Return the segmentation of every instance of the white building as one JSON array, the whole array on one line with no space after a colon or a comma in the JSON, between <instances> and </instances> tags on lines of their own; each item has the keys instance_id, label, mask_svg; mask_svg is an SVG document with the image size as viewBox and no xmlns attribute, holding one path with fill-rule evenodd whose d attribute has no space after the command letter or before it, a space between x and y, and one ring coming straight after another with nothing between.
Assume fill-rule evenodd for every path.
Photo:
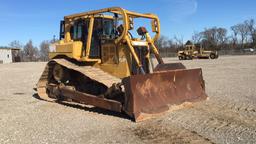
<instances>
[{"instance_id":1,"label":"white building","mask_svg":"<svg viewBox=\"0 0 256 144\"><path fill-rule=\"evenodd\" d=\"M0 65L2 62L2 64L15 62L17 54L16 56L17 51L19 51L19 49L5 48L0 48Z\"/></svg>"}]
</instances>

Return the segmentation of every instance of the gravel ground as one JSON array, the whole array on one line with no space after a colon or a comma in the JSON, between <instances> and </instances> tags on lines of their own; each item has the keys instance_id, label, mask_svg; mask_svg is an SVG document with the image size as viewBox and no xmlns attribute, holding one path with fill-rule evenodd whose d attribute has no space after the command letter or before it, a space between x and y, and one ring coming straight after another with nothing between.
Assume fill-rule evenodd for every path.
<instances>
[{"instance_id":1,"label":"gravel ground","mask_svg":"<svg viewBox=\"0 0 256 144\"><path fill-rule=\"evenodd\" d=\"M0 144L9 143L204 143L256 143L256 56L228 56L213 60L204 60L182 61L188 68L202 67L203 71L203 75L206 82L206 90L209 97L209 100L195 104L189 107L169 113L158 118L138 123L134 123L124 115L91 107L79 105L50 103L38 99L36 93L33 89L43 70L46 63L20 63L0 65ZM179 62L174 58L167 58L165 62Z\"/></svg>"}]
</instances>

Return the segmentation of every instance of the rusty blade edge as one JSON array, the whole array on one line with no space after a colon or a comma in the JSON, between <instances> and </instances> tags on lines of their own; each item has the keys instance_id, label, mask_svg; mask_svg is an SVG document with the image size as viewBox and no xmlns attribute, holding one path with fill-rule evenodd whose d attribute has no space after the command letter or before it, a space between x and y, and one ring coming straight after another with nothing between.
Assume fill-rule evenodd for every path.
<instances>
[{"instance_id":1,"label":"rusty blade edge","mask_svg":"<svg viewBox=\"0 0 256 144\"><path fill-rule=\"evenodd\" d=\"M167 114L167 113L171 113L171 112L183 109L195 107L193 106L196 104L201 102L185 102L179 105L173 105L169 106L169 110L161 113L151 114L144 113L140 113L137 117L136 119L135 117L135 122L141 122L151 119L159 118L160 117Z\"/></svg>"}]
</instances>

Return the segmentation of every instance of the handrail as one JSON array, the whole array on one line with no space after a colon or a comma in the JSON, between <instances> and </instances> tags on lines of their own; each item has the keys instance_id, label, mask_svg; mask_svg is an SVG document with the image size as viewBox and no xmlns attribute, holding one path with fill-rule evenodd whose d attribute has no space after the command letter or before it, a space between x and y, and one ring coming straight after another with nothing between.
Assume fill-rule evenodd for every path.
<instances>
[{"instance_id":1,"label":"handrail","mask_svg":"<svg viewBox=\"0 0 256 144\"><path fill-rule=\"evenodd\" d=\"M128 33L129 27L129 17L138 18L146 18L154 20L157 22L158 32L157 32L152 40L155 41L159 38L160 34L160 23L159 19L156 14L151 14L147 13L145 14L129 11L120 7L109 7L111 8L106 8L98 10L88 11L90 12L85 12L69 15L64 17L65 21L72 21L72 19L75 19L87 16L95 15L101 13L107 12L116 13L122 15L123 19L123 25L124 29L122 33L115 41L115 43L119 43L122 40L126 40L125 37Z\"/></svg>"}]
</instances>

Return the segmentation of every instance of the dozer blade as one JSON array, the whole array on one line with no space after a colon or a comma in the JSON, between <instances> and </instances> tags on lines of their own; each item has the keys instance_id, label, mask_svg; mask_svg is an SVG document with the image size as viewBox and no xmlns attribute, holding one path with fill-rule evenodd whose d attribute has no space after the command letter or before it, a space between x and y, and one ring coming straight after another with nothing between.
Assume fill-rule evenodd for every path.
<instances>
[{"instance_id":1,"label":"dozer blade","mask_svg":"<svg viewBox=\"0 0 256 144\"><path fill-rule=\"evenodd\" d=\"M186 67L180 67L175 70L167 70L169 69L166 64L160 71L156 71L152 74L140 75L136 75L128 77L123 79L123 83L125 88L125 103L123 108L126 113L132 117L134 117L136 122L151 118L163 113L186 102L196 102L204 100L207 98L204 87L204 82L201 69L183 69Z\"/></svg>"}]
</instances>

